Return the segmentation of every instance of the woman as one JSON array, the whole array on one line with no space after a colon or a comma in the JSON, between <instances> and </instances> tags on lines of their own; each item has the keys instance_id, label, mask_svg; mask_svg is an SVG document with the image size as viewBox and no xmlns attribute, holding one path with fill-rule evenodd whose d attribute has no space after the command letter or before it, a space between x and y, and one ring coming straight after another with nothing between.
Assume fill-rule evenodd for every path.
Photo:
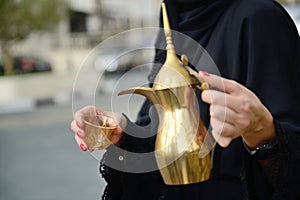
<instances>
[{"instance_id":1,"label":"woman","mask_svg":"<svg viewBox=\"0 0 300 200\"><path fill-rule=\"evenodd\" d=\"M206 115L201 115L206 125L211 124L213 136L221 135L214 152L214 164L211 180L197 184L178 186L165 186L158 171L139 174L121 172L104 166L101 168L108 183L103 199L124 199L128 200L143 199L169 199L173 200L202 199L224 200L257 199L299 199L300 174L298 170L300 165L300 69L299 37L293 22L284 9L276 2L272 0L165 0L171 24L171 28L189 36L200 43L208 52L219 68L225 88L220 88L217 76L207 72L200 72L199 76L206 80L209 84L218 89L203 92L200 98L210 106L200 110L207 110ZM126 135L121 128L118 128L112 143L117 143L124 149L135 152L146 152L152 149L155 138L139 139ZM87 107L76 113L75 118L71 125L78 143L83 151L88 148L82 139L85 135L82 115L95 108ZM137 124L146 126L149 122L149 114L150 103L146 100L139 114ZM165 52L157 50L155 59L156 63L163 61L165 57ZM159 68L154 67L149 77L151 83ZM222 110L226 111L224 127L219 116L224 117ZM113 147L108 149L106 156L113 156ZM227 104L222 104L220 99L225 93Z\"/></svg>"}]
</instances>

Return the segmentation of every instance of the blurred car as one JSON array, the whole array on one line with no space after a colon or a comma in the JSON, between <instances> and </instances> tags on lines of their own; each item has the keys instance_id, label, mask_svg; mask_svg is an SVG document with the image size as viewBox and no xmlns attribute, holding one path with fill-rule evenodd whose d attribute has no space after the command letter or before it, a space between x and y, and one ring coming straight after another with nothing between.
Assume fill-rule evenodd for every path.
<instances>
[{"instance_id":1,"label":"blurred car","mask_svg":"<svg viewBox=\"0 0 300 200\"><path fill-rule=\"evenodd\" d=\"M15 56L14 58L13 56L13 61L14 73L17 74L29 73L36 72L45 72L52 71L52 67L50 63L39 58L32 56ZM0 75L4 75L5 74L4 63L3 59L0 56Z\"/></svg>"},{"instance_id":2,"label":"blurred car","mask_svg":"<svg viewBox=\"0 0 300 200\"><path fill-rule=\"evenodd\" d=\"M98 57L96 58L95 65L96 70L100 72L100 71L104 71L104 73L108 74L119 73L123 73L132 69L139 66L140 65L152 62L153 58L153 52L149 50L145 49L144 50L138 49L133 51L127 52L121 48L117 48L119 49L108 49L104 52L99 53Z\"/></svg>"},{"instance_id":3,"label":"blurred car","mask_svg":"<svg viewBox=\"0 0 300 200\"><path fill-rule=\"evenodd\" d=\"M51 71L52 69L52 67L50 63L39 58L32 56L17 56L15 57L14 58L14 68L16 72L26 73L29 72L40 72Z\"/></svg>"}]
</instances>

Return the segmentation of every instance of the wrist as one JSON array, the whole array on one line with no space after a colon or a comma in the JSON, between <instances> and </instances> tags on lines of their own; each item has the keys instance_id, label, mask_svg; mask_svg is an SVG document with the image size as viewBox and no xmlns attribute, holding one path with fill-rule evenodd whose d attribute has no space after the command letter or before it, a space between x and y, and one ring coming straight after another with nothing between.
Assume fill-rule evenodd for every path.
<instances>
[{"instance_id":1,"label":"wrist","mask_svg":"<svg viewBox=\"0 0 300 200\"><path fill-rule=\"evenodd\" d=\"M275 126L274 123L272 115L271 115L267 109L265 109L266 113L265 118L261 119L259 123L260 127L261 128L257 128L256 130L242 135L243 140L247 146L251 149L255 149L260 146L267 143L272 141L275 140L276 136Z\"/></svg>"},{"instance_id":2,"label":"wrist","mask_svg":"<svg viewBox=\"0 0 300 200\"><path fill-rule=\"evenodd\" d=\"M246 144L244 140L242 140L243 142L244 147L248 153L256 159L259 160L265 160L271 157L276 151L278 144L279 143L277 137L276 138L271 141L270 141L259 146L254 149L252 149Z\"/></svg>"}]
</instances>

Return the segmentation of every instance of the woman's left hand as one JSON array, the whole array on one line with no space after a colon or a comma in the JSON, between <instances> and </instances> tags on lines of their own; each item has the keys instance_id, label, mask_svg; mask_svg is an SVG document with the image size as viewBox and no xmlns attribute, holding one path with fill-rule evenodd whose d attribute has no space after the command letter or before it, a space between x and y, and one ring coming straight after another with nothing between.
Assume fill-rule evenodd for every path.
<instances>
[{"instance_id":1,"label":"woman's left hand","mask_svg":"<svg viewBox=\"0 0 300 200\"><path fill-rule=\"evenodd\" d=\"M275 138L275 130L272 116L266 107L264 106L256 95L248 89L235 81L226 79L206 72L201 71L198 75L209 84L211 89L202 92L202 100L210 105L210 123L212 130L212 134L221 147L227 147L231 142L234 139L241 136L246 143L250 148L254 148Z\"/></svg>"}]
</instances>

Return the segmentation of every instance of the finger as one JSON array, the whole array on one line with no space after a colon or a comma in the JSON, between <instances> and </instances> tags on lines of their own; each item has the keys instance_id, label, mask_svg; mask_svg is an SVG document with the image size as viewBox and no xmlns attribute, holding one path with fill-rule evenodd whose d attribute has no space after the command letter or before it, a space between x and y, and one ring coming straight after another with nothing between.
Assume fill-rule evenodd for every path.
<instances>
[{"instance_id":1,"label":"finger","mask_svg":"<svg viewBox=\"0 0 300 200\"><path fill-rule=\"evenodd\" d=\"M113 137L111 139L111 143L115 144L119 143L121 136L122 135L117 134L113 135Z\"/></svg>"},{"instance_id":2,"label":"finger","mask_svg":"<svg viewBox=\"0 0 300 200\"><path fill-rule=\"evenodd\" d=\"M211 117L210 122L215 135L217 136L217 134L227 137L230 137L235 138L242 135L248 128L249 127L251 122L247 116L246 118L243 114L237 113L230 109L218 108L218 106L213 105L215 106L210 106L210 113ZM224 111L225 113L225 118L224 115Z\"/></svg>"},{"instance_id":3,"label":"finger","mask_svg":"<svg viewBox=\"0 0 300 200\"><path fill-rule=\"evenodd\" d=\"M216 141L217 141L222 137L233 138L235 138L240 135L237 134L237 129L232 125L231 124L220 121L212 117L210 121L212 129L212 133Z\"/></svg>"},{"instance_id":4,"label":"finger","mask_svg":"<svg viewBox=\"0 0 300 200\"><path fill-rule=\"evenodd\" d=\"M211 105L210 108L210 115L211 117L216 119L222 122L225 122L230 124L233 125L236 123L236 119L238 118L238 113L231 109L230 108L218 105Z\"/></svg>"},{"instance_id":5,"label":"finger","mask_svg":"<svg viewBox=\"0 0 300 200\"><path fill-rule=\"evenodd\" d=\"M77 126L77 124L75 120L74 119L71 123L70 128L71 126L71 129L77 136L81 138L85 137L85 132Z\"/></svg>"},{"instance_id":6,"label":"finger","mask_svg":"<svg viewBox=\"0 0 300 200\"><path fill-rule=\"evenodd\" d=\"M232 80L226 79L216 75L207 73L208 72L201 71L199 72L200 78L201 78L207 82L210 86L211 87L217 89L226 93L234 93L239 91L240 89L240 84Z\"/></svg>"},{"instance_id":7,"label":"finger","mask_svg":"<svg viewBox=\"0 0 300 200\"><path fill-rule=\"evenodd\" d=\"M81 113L77 112L74 116L74 122L78 128L79 128L83 129L85 126L84 120L83 116L85 116Z\"/></svg>"},{"instance_id":8,"label":"finger","mask_svg":"<svg viewBox=\"0 0 300 200\"><path fill-rule=\"evenodd\" d=\"M75 120L73 120L70 125L71 130L75 133L77 132L78 126L77 128Z\"/></svg>"},{"instance_id":9,"label":"finger","mask_svg":"<svg viewBox=\"0 0 300 200\"><path fill-rule=\"evenodd\" d=\"M212 133L214 137L214 138L217 142L221 136L224 124L224 121L223 123L219 123L219 121L214 118L211 118L210 121L210 125L212 129Z\"/></svg>"},{"instance_id":10,"label":"finger","mask_svg":"<svg viewBox=\"0 0 300 200\"><path fill-rule=\"evenodd\" d=\"M123 131L123 130L120 126L116 126L118 127L115 129L114 133L118 135L122 135Z\"/></svg>"},{"instance_id":11,"label":"finger","mask_svg":"<svg viewBox=\"0 0 300 200\"><path fill-rule=\"evenodd\" d=\"M79 147L82 151L87 151L87 146L83 140L76 135L75 136L75 140L77 143Z\"/></svg>"},{"instance_id":12,"label":"finger","mask_svg":"<svg viewBox=\"0 0 300 200\"><path fill-rule=\"evenodd\" d=\"M206 90L202 92L201 97L203 101L209 104L216 105L225 106L223 107L228 107L233 110L237 112L238 112L238 108L240 108L241 101L238 97L228 94L219 91L213 90Z\"/></svg>"},{"instance_id":13,"label":"finger","mask_svg":"<svg viewBox=\"0 0 300 200\"><path fill-rule=\"evenodd\" d=\"M232 138L228 137L221 136L217 142L221 147L225 147L224 148L229 146L232 140Z\"/></svg>"},{"instance_id":14,"label":"finger","mask_svg":"<svg viewBox=\"0 0 300 200\"><path fill-rule=\"evenodd\" d=\"M86 106L75 113L74 118L76 122L76 124L79 128L83 129L85 124L84 121L84 116L90 115L94 115L99 114L99 112L95 106Z\"/></svg>"}]
</instances>

